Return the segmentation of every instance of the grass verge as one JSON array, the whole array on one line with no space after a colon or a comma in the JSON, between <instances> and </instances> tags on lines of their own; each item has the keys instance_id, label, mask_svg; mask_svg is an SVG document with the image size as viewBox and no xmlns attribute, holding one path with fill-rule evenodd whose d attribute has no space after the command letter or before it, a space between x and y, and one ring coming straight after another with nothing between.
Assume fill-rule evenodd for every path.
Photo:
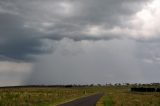
<instances>
[{"instance_id":1,"label":"grass verge","mask_svg":"<svg viewBox=\"0 0 160 106\"><path fill-rule=\"evenodd\" d=\"M113 106L113 101L111 97L109 96L107 96L105 97L103 102L104 106Z\"/></svg>"}]
</instances>

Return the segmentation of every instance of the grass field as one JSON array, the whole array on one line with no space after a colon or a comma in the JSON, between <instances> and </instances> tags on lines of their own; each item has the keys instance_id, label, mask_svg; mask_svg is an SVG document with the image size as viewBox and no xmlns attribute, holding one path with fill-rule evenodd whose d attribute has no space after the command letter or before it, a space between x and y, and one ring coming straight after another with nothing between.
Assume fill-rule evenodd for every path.
<instances>
[{"instance_id":1,"label":"grass field","mask_svg":"<svg viewBox=\"0 0 160 106\"><path fill-rule=\"evenodd\" d=\"M160 106L160 93L158 92L149 92L151 93L142 92L144 93L140 92L130 92L130 88L128 87L107 87L106 91L105 89L105 94L100 100L97 104L97 106Z\"/></svg>"},{"instance_id":2,"label":"grass field","mask_svg":"<svg viewBox=\"0 0 160 106\"><path fill-rule=\"evenodd\" d=\"M50 88L37 88L31 87L33 88L1 88L0 91L0 106L54 106L54 105L62 103L67 101L72 100L76 98L89 95L95 93L99 91L98 88L92 87L85 87L77 88L79 87L69 88Z\"/></svg>"},{"instance_id":3,"label":"grass field","mask_svg":"<svg viewBox=\"0 0 160 106\"><path fill-rule=\"evenodd\" d=\"M113 87L77 87L67 88L59 87L61 88L56 87L50 88L52 87L42 87L18 88L1 88L0 91L0 106L54 106L68 101L73 100L80 97L87 96L96 93L100 92L104 92L104 96L98 101L97 106L160 106L160 93L153 92L151 93L130 92L130 87L117 87L111 86Z\"/></svg>"}]
</instances>

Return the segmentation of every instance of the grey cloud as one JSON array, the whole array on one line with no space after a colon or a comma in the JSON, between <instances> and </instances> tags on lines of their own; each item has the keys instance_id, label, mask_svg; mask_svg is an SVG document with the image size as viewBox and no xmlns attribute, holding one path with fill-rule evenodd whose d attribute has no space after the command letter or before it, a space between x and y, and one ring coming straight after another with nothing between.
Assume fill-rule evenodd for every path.
<instances>
[{"instance_id":1,"label":"grey cloud","mask_svg":"<svg viewBox=\"0 0 160 106\"><path fill-rule=\"evenodd\" d=\"M87 40L100 40L119 39L123 37L116 34L109 33L105 33L99 36L93 36L90 34L84 33L88 27L96 25L97 26L102 26L106 29L110 30L112 28L117 26L121 27L125 26L125 20L142 8L142 5L138 5L147 2L146 0L140 0L142 1L136 0L133 1L129 0L99 0L101 1L93 0L48 0L42 1L44 0L28 0L30 1L22 0L1 0L0 3L0 44L0 53L1 57L22 60L32 60L32 55L42 54L49 51L41 49L44 45L42 41L47 39L58 40L62 40L63 38L67 38L72 39L76 41Z\"/></svg>"},{"instance_id":2,"label":"grey cloud","mask_svg":"<svg viewBox=\"0 0 160 106\"><path fill-rule=\"evenodd\" d=\"M6 59L17 60L22 60L27 61L32 60L32 55L42 54L43 53L48 51L44 51L40 48L43 46L43 43L39 37L37 37L39 33L31 29L25 29L23 23L24 23L22 18L17 16L6 14L0 14L0 24L1 22L0 29L0 40L1 38L0 45L0 52L1 58L3 61L6 57Z\"/></svg>"},{"instance_id":3,"label":"grey cloud","mask_svg":"<svg viewBox=\"0 0 160 106\"><path fill-rule=\"evenodd\" d=\"M13 79L15 83L24 80L23 84L53 84L84 83L82 84L91 83L122 82L139 82L146 81L150 82L155 81L159 81L159 64L160 60L159 39L159 20L160 14L159 7L156 7L155 12L149 11L153 9L147 7L148 4L152 4L153 0L0 0L0 61L6 62L6 60L19 63L12 67L21 67L21 63L16 61L30 62L36 59L39 61L32 64L35 64L34 70L31 69L29 73L24 73L29 71L28 70L24 70L25 72L20 73L21 69L25 69L23 65L19 71L15 68L15 74L11 68L7 69L7 72L1 68L2 80L0 83L7 83L4 81L8 80L11 84ZM56 50L52 53L51 53L55 46ZM6 64L6 67L11 67L10 65ZM140 10L148 11L146 13ZM25 67L29 67L34 68L29 65ZM27 79L23 79L24 75ZM154 69L154 72L150 71Z\"/></svg>"},{"instance_id":4,"label":"grey cloud","mask_svg":"<svg viewBox=\"0 0 160 106\"><path fill-rule=\"evenodd\" d=\"M156 47L154 43L151 47L149 43L144 43L140 42L140 43L133 40L126 39L120 40L115 39L107 41L99 40L101 41L93 42L87 41L75 42L72 40L64 39L59 42L59 45L56 50L53 54L43 56L39 58L39 62L36 63L36 66L33 72L28 79L24 81L26 85L27 84L80 84L103 83L101 84L110 83L127 83L125 82L134 83L151 83L159 81L159 76L160 71L159 70L160 66L156 63L151 64L147 62L141 61L147 57L152 58L149 52L151 51L155 53L159 51L155 51Z\"/></svg>"},{"instance_id":5,"label":"grey cloud","mask_svg":"<svg viewBox=\"0 0 160 106\"><path fill-rule=\"evenodd\" d=\"M138 49L137 54L136 52L137 55L137 59L138 57L141 61L142 60L147 63L154 64L159 64L160 62L160 50L159 46L160 48L160 43L156 41L152 42L148 42L150 43L146 42L139 42L137 43Z\"/></svg>"},{"instance_id":6,"label":"grey cloud","mask_svg":"<svg viewBox=\"0 0 160 106\"><path fill-rule=\"evenodd\" d=\"M77 42L72 42L66 39L60 42L61 46L57 48L57 50L53 53L55 54L46 55L43 57L41 57L34 70L26 82L26 84L70 84L68 83L75 84L81 84L102 83L102 84L109 83L114 83L119 82L124 83L125 81L128 82L139 82L144 81L142 72L141 71L141 67L136 67L140 64L138 63L135 57L135 42L130 40L109 40L108 42L104 41L100 41L89 43L87 44L88 41L82 41L81 43ZM76 55L69 55L78 51L74 48L82 49L83 53L78 52ZM72 52L68 54L67 53L67 52ZM66 49L69 51L64 51Z\"/></svg>"}]
</instances>

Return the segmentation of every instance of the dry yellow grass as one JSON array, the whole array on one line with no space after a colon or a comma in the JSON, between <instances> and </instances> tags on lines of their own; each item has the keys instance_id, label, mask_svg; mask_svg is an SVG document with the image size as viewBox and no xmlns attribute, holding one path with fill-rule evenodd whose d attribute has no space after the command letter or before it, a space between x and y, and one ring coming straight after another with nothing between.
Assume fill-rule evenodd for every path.
<instances>
[{"instance_id":1,"label":"dry yellow grass","mask_svg":"<svg viewBox=\"0 0 160 106\"><path fill-rule=\"evenodd\" d=\"M37 88L31 87L33 88L1 88L0 91L0 106L51 106L72 100L79 97L85 96L98 92L98 89L95 87L82 87L64 88L45 88L41 87L39 88L35 87Z\"/></svg>"},{"instance_id":2,"label":"dry yellow grass","mask_svg":"<svg viewBox=\"0 0 160 106\"><path fill-rule=\"evenodd\" d=\"M152 92L154 93L140 93L130 92L130 88L128 87L83 87L63 88L36 88L32 87L34 88L14 88L4 89L0 89L0 106L47 106L54 105L72 100L79 97L86 96L91 94L100 92L104 92L104 96L97 102L97 106L160 106L160 93Z\"/></svg>"}]
</instances>

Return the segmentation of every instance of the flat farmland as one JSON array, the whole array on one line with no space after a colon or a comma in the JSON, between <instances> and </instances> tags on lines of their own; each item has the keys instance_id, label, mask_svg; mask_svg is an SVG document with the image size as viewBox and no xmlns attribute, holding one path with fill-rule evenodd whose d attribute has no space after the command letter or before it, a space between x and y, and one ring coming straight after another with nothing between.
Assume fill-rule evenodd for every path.
<instances>
[{"instance_id":1,"label":"flat farmland","mask_svg":"<svg viewBox=\"0 0 160 106\"><path fill-rule=\"evenodd\" d=\"M74 87L70 88L58 87L27 87L19 88L15 87L17 88L1 88L0 91L0 106L53 106L66 102L73 100L77 98L78 98L91 95L99 92L101 88L95 87Z\"/></svg>"},{"instance_id":2,"label":"flat farmland","mask_svg":"<svg viewBox=\"0 0 160 106\"><path fill-rule=\"evenodd\" d=\"M104 90L105 92L104 96L101 98L97 104L97 106L160 106L160 92L132 92L130 91L130 87L126 87L122 86L123 87L108 87Z\"/></svg>"},{"instance_id":3,"label":"flat farmland","mask_svg":"<svg viewBox=\"0 0 160 106\"><path fill-rule=\"evenodd\" d=\"M76 99L92 95L99 93L103 93L103 95L99 100L96 105L97 106L160 106L160 92L131 92L130 89L131 87L122 86L116 87L118 86L107 86L109 87L103 86L94 86L92 87L71 87L67 88L63 87L23 87L17 88L19 87L13 88L0 88L0 106L54 106L58 105L72 101L76 100Z\"/></svg>"}]
</instances>

